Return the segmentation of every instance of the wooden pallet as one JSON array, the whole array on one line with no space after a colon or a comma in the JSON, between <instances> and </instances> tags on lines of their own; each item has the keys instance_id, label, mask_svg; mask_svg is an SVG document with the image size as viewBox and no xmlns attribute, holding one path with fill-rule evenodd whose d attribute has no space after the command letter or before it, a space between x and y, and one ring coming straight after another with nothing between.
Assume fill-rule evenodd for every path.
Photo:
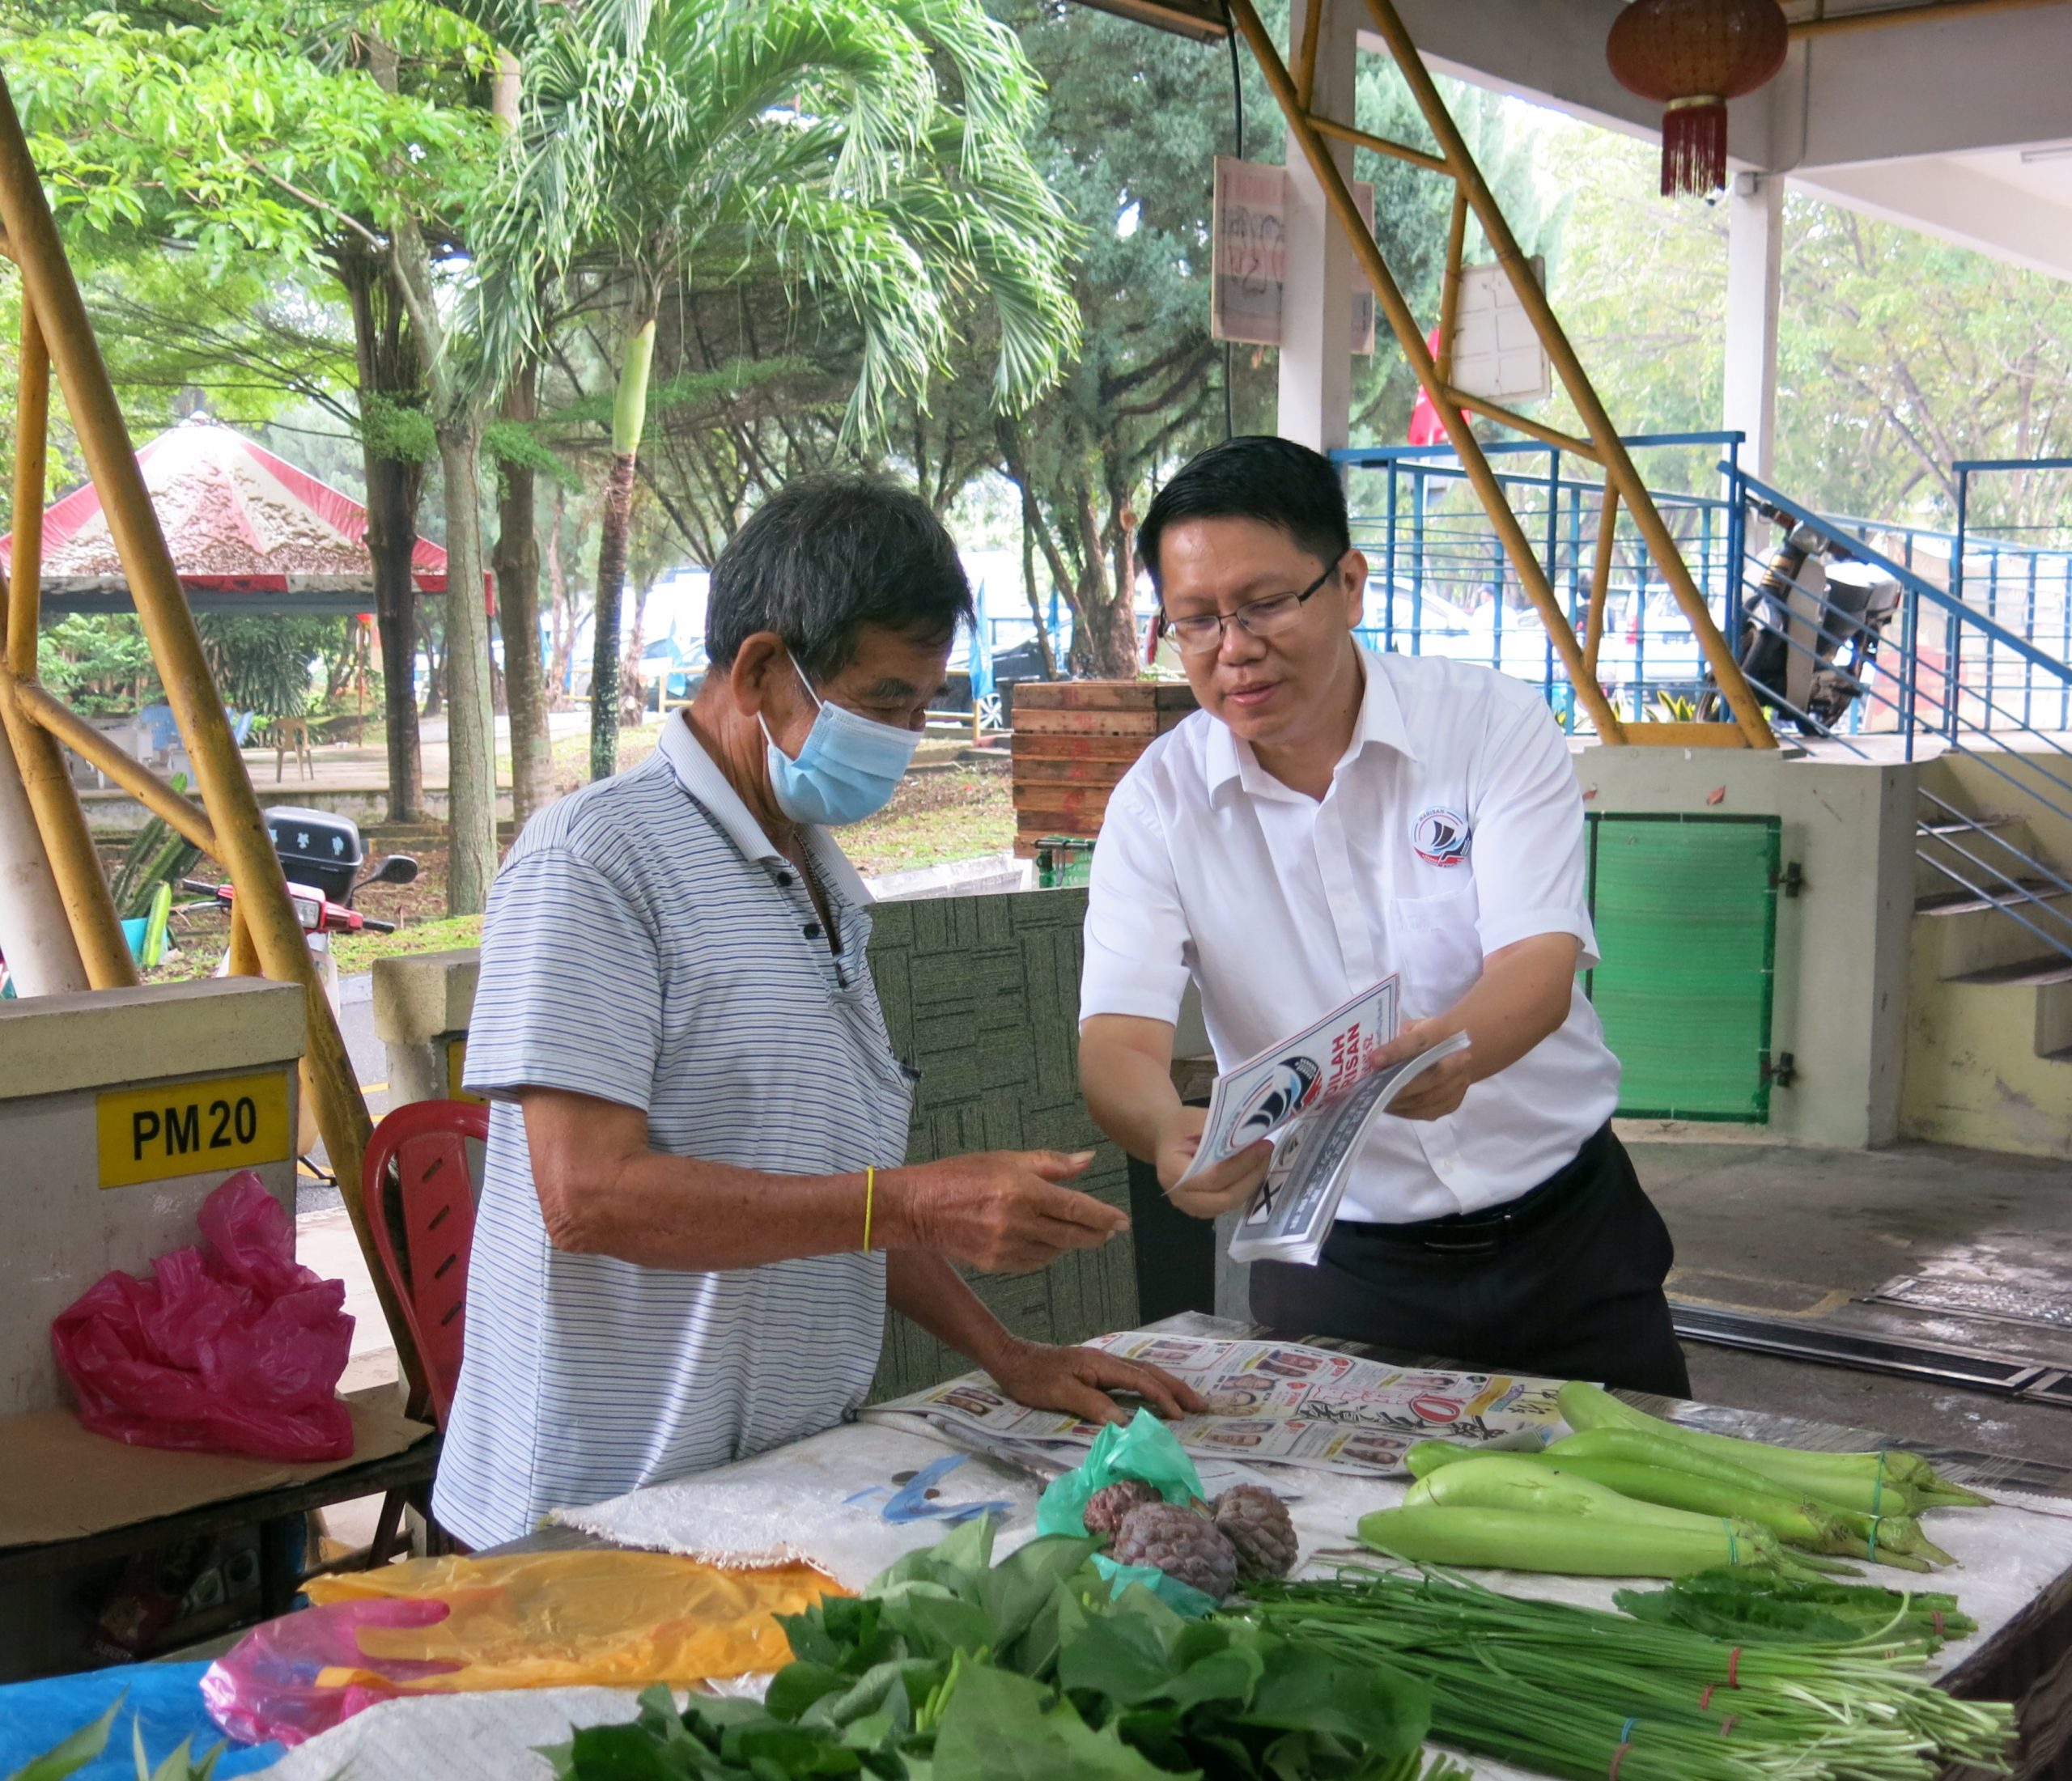
<instances>
[{"instance_id":1,"label":"wooden pallet","mask_svg":"<svg viewBox=\"0 0 2072 1781\"><path fill-rule=\"evenodd\" d=\"M1016 854L1034 858L1042 842L1060 836L1086 840L1097 837L1110 794L1146 747L1197 709L1191 689L1183 683L1144 681L1076 681L1018 683L1014 693L1012 781L1017 815Z\"/></svg>"}]
</instances>

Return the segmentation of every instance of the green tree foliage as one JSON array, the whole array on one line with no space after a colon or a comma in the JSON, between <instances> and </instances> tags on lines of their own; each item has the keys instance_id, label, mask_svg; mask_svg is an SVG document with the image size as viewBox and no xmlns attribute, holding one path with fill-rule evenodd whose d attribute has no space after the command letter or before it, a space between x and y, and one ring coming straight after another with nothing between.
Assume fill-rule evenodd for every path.
<instances>
[{"instance_id":1,"label":"green tree foliage","mask_svg":"<svg viewBox=\"0 0 2072 1781\"><path fill-rule=\"evenodd\" d=\"M1954 460L2063 455L2072 447L2072 290L2065 283L1807 197L1787 197L1780 322L1777 480L1789 493L1829 511L1942 526L1954 524ZM1717 428L1722 422L1727 226L1724 208L1657 196L1654 148L1566 121L1550 120L1541 130L1547 176L1574 194L1573 214L1550 293L1616 423L1626 433ZM1987 526L2038 524L2063 504L2063 488L2045 477L1981 479L1978 519ZM1549 409L1553 425L1577 424L1565 401Z\"/></svg>"}]
</instances>

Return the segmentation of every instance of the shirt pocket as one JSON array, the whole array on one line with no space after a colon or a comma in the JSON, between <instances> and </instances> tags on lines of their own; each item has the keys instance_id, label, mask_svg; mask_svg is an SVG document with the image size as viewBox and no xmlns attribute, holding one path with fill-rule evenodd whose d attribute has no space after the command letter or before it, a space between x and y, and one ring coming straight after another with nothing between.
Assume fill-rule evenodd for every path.
<instances>
[{"instance_id":1,"label":"shirt pocket","mask_svg":"<svg viewBox=\"0 0 2072 1781\"><path fill-rule=\"evenodd\" d=\"M1457 889L1438 896L1394 898L1391 904L1391 948L1403 986L1403 1013L1408 1019L1428 1018L1444 1012L1469 990L1482 973L1483 956L1478 927L1479 897L1472 882Z\"/></svg>"}]
</instances>

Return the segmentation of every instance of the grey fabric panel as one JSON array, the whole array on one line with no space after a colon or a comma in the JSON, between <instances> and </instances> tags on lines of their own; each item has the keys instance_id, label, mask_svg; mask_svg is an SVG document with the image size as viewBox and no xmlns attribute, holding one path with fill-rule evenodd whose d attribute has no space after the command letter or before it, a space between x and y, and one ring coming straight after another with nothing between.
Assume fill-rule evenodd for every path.
<instances>
[{"instance_id":1,"label":"grey fabric panel","mask_svg":"<svg viewBox=\"0 0 2072 1781\"><path fill-rule=\"evenodd\" d=\"M885 903L874 906L870 960L896 1054L921 1073L907 1156L914 1163L983 1149L1097 1149L1096 1161L1079 1184L1107 1202L1127 1209L1127 1174L1123 1154L1094 1128L1079 1094L1076 1071L1077 1001L1085 890L1063 889ZM1034 1339L1069 1342L1135 1323L1137 1305L1132 1240L1126 1233L1096 1251L1071 1255L1039 1275L974 1277L978 1294L1012 1330ZM896 1397L967 1370L969 1363L896 1313L890 1314L874 1397Z\"/></svg>"}]
</instances>

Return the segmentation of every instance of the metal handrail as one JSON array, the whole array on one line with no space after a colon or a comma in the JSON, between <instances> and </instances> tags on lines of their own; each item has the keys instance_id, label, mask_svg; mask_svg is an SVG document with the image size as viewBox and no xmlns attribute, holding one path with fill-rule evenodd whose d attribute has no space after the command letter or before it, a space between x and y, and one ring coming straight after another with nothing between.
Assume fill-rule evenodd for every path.
<instances>
[{"instance_id":1,"label":"metal handrail","mask_svg":"<svg viewBox=\"0 0 2072 1781\"><path fill-rule=\"evenodd\" d=\"M1987 616L1865 544L1843 533L1835 524L1743 471L1736 480L1771 504L1849 549L1850 555L1890 575L1906 591L1928 600L1949 614L2072 687L2072 667L2050 655ZM1732 466L1722 462L1722 473L1735 475Z\"/></svg>"},{"instance_id":2,"label":"metal handrail","mask_svg":"<svg viewBox=\"0 0 2072 1781\"><path fill-rule=\"evenodd\" d=\"M1931 856L1917 850L1917 857L1993 907L1997 912L2019 924L2061 956L2072 960L2072 944L2044 931L2025 917L1980 886L1973 884L1961 874Z\"/></svg>"}]
</instances>

